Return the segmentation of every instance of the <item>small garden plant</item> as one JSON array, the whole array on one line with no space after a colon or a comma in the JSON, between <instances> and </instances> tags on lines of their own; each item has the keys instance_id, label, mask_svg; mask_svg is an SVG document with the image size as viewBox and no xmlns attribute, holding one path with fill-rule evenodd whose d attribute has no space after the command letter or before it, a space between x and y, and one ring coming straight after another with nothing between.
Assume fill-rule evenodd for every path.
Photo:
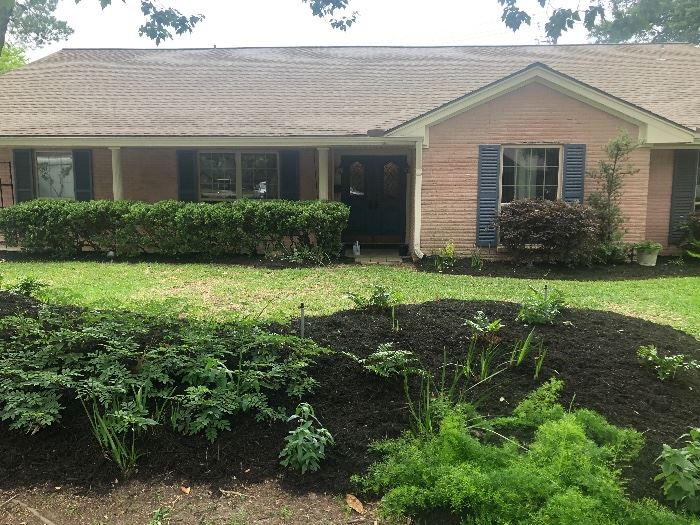
<instances>
[{"instance_id":1,"label":"small garden plant","mask_svg":"<svg viewBox=\"0 0 700 525\"><path fill-rule=\"evenodd\" d=\"M455 246L453 242L448 242L443 248L433 254L436 270L439 272L452 269L454 266L456 261Z\"/></svg>"},{"instance_id":2,"label":"small garden plant","mask_svg":"<svg viewBox=\"0 0 700 525\"><path fill-rule=\"evenodd\" d=\"M356 308L361 309L385 313L390 313L402 302L402 294L397 290L393 290L386 286L382 285L374 285L368 294L364 294L352 292L348 292L346 295L354 304Z\"/></svg>"},{"instance_id":3,"label":"small garden plant","mask_svg":"<svg viewBox=\"0 0 700 525\"><path fill-rule=\"evenodd\" d=\"M667 379L673 379L679 371L697 370L700 369L700 362L689 359L685 354L680 354L665 356L660 356L655 345L646 345L640 347L637 352L637 356L642 362L647 364L655 369L659 379L663 381Z\"/></svg>"},{"instance_id":4,"label":"small garden plant","mask_svg":"<svg viewBox=\"0 0 700 525\"><path fill-rule=\"evenodd\" d=\"M388 377L402 376L408 373L415 373L420 370L418 361L413 352L404 350L394 349L393 343L384 343L378 347L376 351L365 358L357 360L365 369L381 377L390 378Z\"/></svg>"},{"instance_id":5,"label":"small garden plant","mask_svg":"<svg viewBox=\"0 0 700 525\"><path fill-rule=\"evenodd\" d=\"M560 315L561 309L564 305L564 300L560 293L548 289L547 284L542 291L530 287L531 294L522 301L517 319L526 323L536 325L553 324L557 317Z\"/></svg>"},{"instance_id":6,"label":"small garden plant","mask_svg":"<svg viewBox=\"0 0 700 525\"><path fill-rule=\"evenodd\" d=\"M472 337L477 338L482 337L492 341L496 339L496 334L504 327L500 319L496 319L491 321L483 311L479 310L472 319L467 319L464 324L470 328L472 332Z\"/></svg>"},{"instance_id":7,"label":"small garden plant","mask_svg":"<svg viewBox=\"0 0 700 525\"><path fill-rule=\"evenodd\" d=\"M673 448L664 443L662 452L657 461L661 466L661 472L655 479L663 482L663 490L665 497L676 505L692 513L700 513L700 428L691 428L688 434L681 437L687 440L685 448Z\"/></svg>"},{"instance_id":8,"label":"small garden plant","mask_svg":"<svg viewBox=\"0 0 700 525\"><path fill-rule=\"evenodd\" d=\"M287 421L297 423L297 427L289 432L289 434L285 439L286 444L280 454L281 464L286 467L297 470L304 474L308 471L315 472L319 470L321 460L325 459L325 452L327 447L334 444L334 440L330 432L324 428L315 415L313 407L307 403L300 403L295 412Z\"/></svg>"}]
</instances>

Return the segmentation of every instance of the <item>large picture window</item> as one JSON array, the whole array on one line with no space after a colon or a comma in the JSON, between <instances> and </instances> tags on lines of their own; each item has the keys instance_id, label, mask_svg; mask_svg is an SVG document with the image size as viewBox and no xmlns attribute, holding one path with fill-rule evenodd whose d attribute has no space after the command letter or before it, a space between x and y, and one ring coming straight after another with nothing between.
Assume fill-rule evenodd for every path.
<instances>
[{"instance_id":1,"label":"large picture window","mask_svg":"<svg viewBox=\"0 0 700 525\"><path fill-rule=\"evenodd\" d=\"M504 147L503 152L503 163L501 183L501 202L506 203L520 199L530 199L537 198L549 200L556 200L559 195L560 167L561 147Z\"/></svg>"},{"instance_id":2,"label":"large picture window","mask_svg":"<svg viewBox=\"0 0 700 525\"><path fill-rule=\"evenodd\" d=\"M244 197L249 198L279 198L279 166L277 153L261 152L249 152L219 151L207 152L203 151L198 154L200 201L220 201Z\"/></svg>"},{"instance_id":3,"label":"large picture window","mask_svg":"<svg viewBox=\"0 0 700 525\"><path fill-rule=\"evenodd\" d=\"M278 155L275 153L241 153L242 177L242 196L252 198L279 198L279 182Z\"/></svg>"},{"instance_id":4,"label":"large picture window","mask_svg":"<svg viewBox=\"0 0 700 525\"><path fill-rule=\"evenodd\" d=\"M75 199L75 185L72 152L36 152L36 177L37 197L42 198L65 199Z\"/></svg>"},{"instance_id":5,"label":"large picture window","mask_svg":"<svg viewBox=\"0 0 700 525\"><path fill-rule=\"evenodd\" d=\"M199 173L200 199L203 201L214 201L231 199L236 197L236 155L232 153L204 152L199 154Z\"/></svg>"}]
</instances>

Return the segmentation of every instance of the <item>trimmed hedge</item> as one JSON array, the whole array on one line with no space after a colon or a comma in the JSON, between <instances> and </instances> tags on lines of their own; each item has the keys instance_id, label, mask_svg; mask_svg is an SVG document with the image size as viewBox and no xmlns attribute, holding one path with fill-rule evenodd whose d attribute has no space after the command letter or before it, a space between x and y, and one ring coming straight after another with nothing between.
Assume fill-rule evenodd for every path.
<instances>
[{"instance_id":1,"label":"trimmed hedge","mask_svg":"<svg viewBox=\"0 0 700 525\"><path fill-rule=\"evenodd\" d=\"M561 201L539 200L516 200L502 207L496 222L499 229L500 243L511 251L516 260L527 262L540 261L565 264L590 264L596 250L597 219L594 212L589 206Z\"/></svg>"},{"instance_id":2,"label":"trimmed hedge","mask_svg":"<svg viewBox=\"0 0 700 525\"><path fill-rule=\"evenodd\" d=\"M104 253L112 251L121 256L131 257L146 253L156 253L170 256L204 254L213 256L262 253L268 255L293 252L297 250L308 251L330 258L336 257L342 249L341 236L349 218L349 208L342 203L314 201L245 200L217 203L188 203L176 201L162 201L153 204L129 201L94 201L80 202L56 200L35 200L0 209L0 232L8 246L17 246L28 252L58 257L72 257L87 249Z\"/></svg>"}]
</instances>

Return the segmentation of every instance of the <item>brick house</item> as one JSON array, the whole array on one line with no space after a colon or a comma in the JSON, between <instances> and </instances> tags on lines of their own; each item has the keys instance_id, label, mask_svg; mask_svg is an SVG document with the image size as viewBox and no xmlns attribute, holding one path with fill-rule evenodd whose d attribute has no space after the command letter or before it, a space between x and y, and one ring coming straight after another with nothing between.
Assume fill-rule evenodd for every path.
<instances>
[{"instance_id":1,"label":"brick house","mask_svg":"<svg viewBox=\"0 0 700 525\"><path fill-rule=\"evenodd\" d=\"M671 247L678 238L677 221L700 204L700 49L688 44L399 48L395 47L150 50L64 50L0 77L0 180L2 206L38 197L105 199L216 201L247 197L340 200L352 206L346 241L407 246L412 254L428 253L453 240L459 253L469 253L475 245L495 247L498 238L488 226L502 204L518 198L536 197L581 201L594 185L585 175L603 156L602 146L623 128L646 143L631 159L639 171L625 181L623 211L628 218L627 241L650 239Z\"/></svg>"}]
</instances>

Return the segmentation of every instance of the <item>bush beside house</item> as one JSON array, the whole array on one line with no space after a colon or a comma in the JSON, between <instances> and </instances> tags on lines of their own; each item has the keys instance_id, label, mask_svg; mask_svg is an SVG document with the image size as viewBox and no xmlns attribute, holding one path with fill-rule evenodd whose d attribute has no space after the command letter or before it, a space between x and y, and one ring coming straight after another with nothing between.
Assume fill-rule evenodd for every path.
<instances>
[{"instance_id":1,"label":"bush beside house","mask_svg":"<svg viewBox=\"0 0 700 525\"><path fill-rule=\"evenodd\" d=\"M152 204L128 201L92 201L34 200L0 210L0 231L8 246L18 246L27 252L59 257L69 257L80 253L85 249L106 253L111 251L120 256L131 257L148 252L171 256L202 254L215 256L262 253L268 255L300 252L311 253L324 258L335 258L342 249L341 236L349 218L349 208L342 203L317 201L249 200L215 204L163 201Z\"/></svg>"}]
</instances>

